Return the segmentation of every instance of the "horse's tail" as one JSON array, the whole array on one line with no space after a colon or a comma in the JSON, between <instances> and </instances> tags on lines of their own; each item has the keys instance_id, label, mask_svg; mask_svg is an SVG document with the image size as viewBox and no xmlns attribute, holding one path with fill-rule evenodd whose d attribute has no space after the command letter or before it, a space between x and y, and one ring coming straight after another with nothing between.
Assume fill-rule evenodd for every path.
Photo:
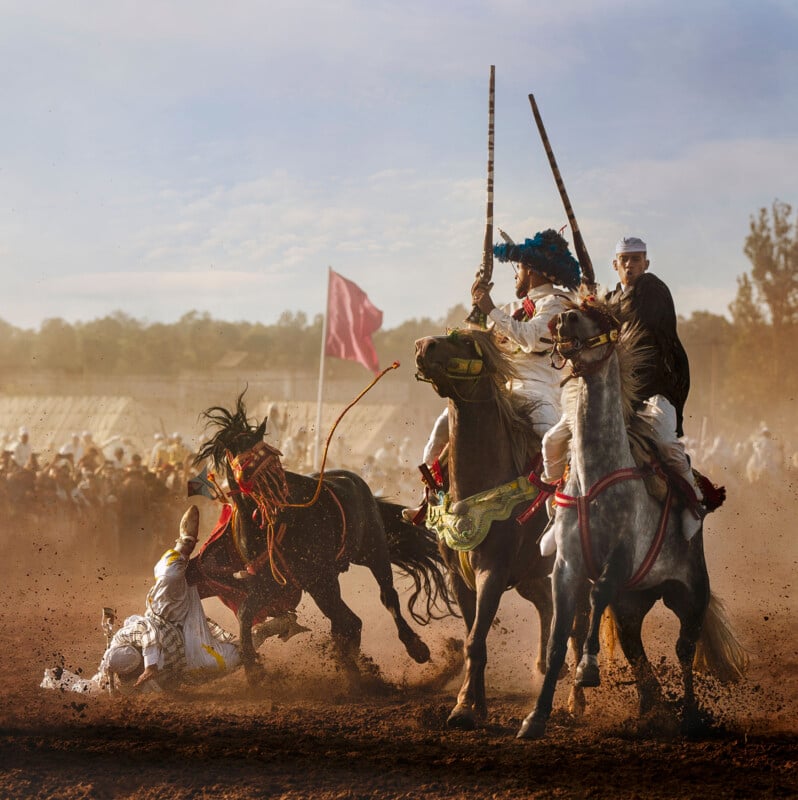
<instances>
[{"instance_id":1,"label":"horse's tail","mask_svg":"<svg viewBox=\"0 0 798 800\"><path fill-rule=\"evenodd\" d=\"M619 635L616 620L611 608L608 606L605 610L600 621L599 632L602 649L605 651L609 660L614 660L619 639Z\"/></svg>"},{"instance_id":2,"label":"horse's tail","mask_svg":"<svg viewBox=\"0 0 798 800\"><path fill-rule=\"evenodd\" d=\"M387 539L391 563L411 578L414 584L414 589L408 600L408 612L419 625L426 625L433 619L441 619L449 615L458 616L446 577L448 572L438 549L436 537L425 528L406 522L402 516L403 506L377 498ZM423 613L417 612L414 607L422 593L426 595L426 608Z\"/></svg>"},{"instance_id":3,"label":"horse's tail","mask_svg":"<svg viewBox=\"0 0 798 800\"><path fill-rule=\"evenodd\" d=\"M744 675L749 664L748 654L733 633L723 602L712 592L698 643L694 660L694 670L702 672L708 672L724 683L733 683L739 681Z\"/></svg>"}]
</instances>

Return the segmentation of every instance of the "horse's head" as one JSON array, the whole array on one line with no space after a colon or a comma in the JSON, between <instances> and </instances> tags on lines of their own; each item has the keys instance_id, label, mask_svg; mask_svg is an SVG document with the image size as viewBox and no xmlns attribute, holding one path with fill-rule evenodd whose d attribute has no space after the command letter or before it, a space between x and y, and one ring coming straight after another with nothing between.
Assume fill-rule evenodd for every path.
<instances>
[{"instance_id":1,"label":"horse's head","mask_svg":"<svg viewBox=\"0 0 798 800\"><path fill-rule=\"evenodd\" d=\"M415 344L416 378L431 383L436 392L442 397L471 402L484 402L493 398L495 386L505 384L513 370L511 363L500 354L489 333L472 330L454 330L445 336L431 336L417 340Z\"/></svg>"},{"instance_id":2,"label":"horse's head","mask_svg":"<svg viewBox=\"0 0 798 800\"><path fill-rule=\"evenodd\" d=\"M571 362L573 374L578 376L591 371L607 360L612 353L619 337L621 325L607 304L590 295L577 304L554 317L550 325L554 350L553 357L555 366L560 366L567 361ZM561 365L556 365L559 358Z\"/></svg>"},{"instance_id":3,"label":"horse's head","mask_svg":"<svg viewBox=\"0 0 798 800\"><path fill-rule=\"evenodd\" d=\"M206 428L215 429L215 433L200 446L193 463L198 464L209 458L216 469L228 469L230 465L230 455L237 456L249 450L264 439L266 428L266 418L259 424L253 424L248 420L242 394L237 398L236 409L232 411L220 406L213 406L205 410L201 416L206 422Z\"/></svg>"},{"instance_id":4,"label":"horse's head","mask_svg":"<svg viewBox=\"0 0 798 800\"><path fill-rule=\"evenodd\" d=\"M242 393L237 399L235 412L219 406L213 406L202 413L209 427L217 429L215 434L200 446L194 464L210 459L216 469L224 470L233 498L251 497L260 509L263 518L272 514L274 509L288 496L288 490L280 458L282 453L264 442L263 438L266 432L266 418L260 423L249 423Z\"/></svg>"}]
</instances>

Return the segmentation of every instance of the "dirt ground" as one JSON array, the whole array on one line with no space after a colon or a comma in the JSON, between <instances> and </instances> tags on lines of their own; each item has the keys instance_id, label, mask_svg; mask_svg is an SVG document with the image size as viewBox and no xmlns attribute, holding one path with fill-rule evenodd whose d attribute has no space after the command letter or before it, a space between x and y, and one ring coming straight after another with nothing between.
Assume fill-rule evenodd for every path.
<instances>
[{"instance_id":1,"label":"dirt ground","mask_svg":"<svg viewBox=\"0 0 798 800\"><path fill-rule=\"evenodd\" d=\"M311 601L302 600L299 620L313 630L284 643L269 639L261 650L269 677L265 687L253 694L240 673L174 697L152 695L127 698L82 695L38 688L45 668L61 665L91 677L105 645L99 625L102 605L113 605L122 617L141 610L151 578L145 569L121 575L50 531L21 541L6 530L0 574L0 677L6 698L0 710L0 798L368 798L717 798L798 797L798 648L795 588L797 552L794 521L798 505L794 486L768 498L741 489L706 523L705 542L714 591L724 600L734 628L752 661L745 681L729 688L702 676L697 683L701 701L716 721L712 732L700 741L686 740L673 727L636 725L634 690L621 656L602 655L602 687L589 690L587 715L576 723L563 710L568 686L561 682L548 737L532 743L513 738L524 716L531 710L541 680L531 675L539 625L530 605L507 593L489 640L489 723L475 732L452 732L444 726L461 678L447 642L463 635L461 620L448 619L419 630L433 651L433 664L418 666L405 655L369 574L355 568L342 577L345 599L364 620L363 651L380 666L387 688L375 696L351 696L328 654L328 628ZM644 628L646 644L668 693L678 697L674 620L665 609L654 609ZM234 631L233 616L214 599L205 603L210 615ZM203 530L209 531L215 513L209 504L201 506Z\"/></svg>"}]
</instances>

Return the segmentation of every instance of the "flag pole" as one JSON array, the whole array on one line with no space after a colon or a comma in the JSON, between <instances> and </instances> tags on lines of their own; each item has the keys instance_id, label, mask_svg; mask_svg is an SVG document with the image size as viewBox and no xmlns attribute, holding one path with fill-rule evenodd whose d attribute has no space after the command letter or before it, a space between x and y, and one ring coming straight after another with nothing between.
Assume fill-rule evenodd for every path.
<instances>
[{"instance_id":1,"label":"flag pole","mask_svg":"<svg viewBox=\"0 0 798 800\"><path fill-rule=\"evenodd\" d=\"M331 268L328 265L328 286L324 309L322 329L321 344L320 366L318 387L317 412L315 430L314 457L314 471L319 471L320 451L320 438L324 376L326 343L329 303L329 292Z\"/></svg>"}]
</instances>

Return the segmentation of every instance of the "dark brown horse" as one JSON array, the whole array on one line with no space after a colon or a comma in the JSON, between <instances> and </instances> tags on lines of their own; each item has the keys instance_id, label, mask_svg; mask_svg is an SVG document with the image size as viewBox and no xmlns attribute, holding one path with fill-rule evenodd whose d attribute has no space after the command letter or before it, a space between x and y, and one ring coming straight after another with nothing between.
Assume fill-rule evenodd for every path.
<instances>
[{"instance_id":1,"label":"dark brown horse","mask_svg":"<svg viewBox=\"0 0 798 800\"><path fill-rule=\"evenodd\" d=\"M357 680L362 622L342 599L338 577L351 563L368 567L379 584L381 602L393 616L399 637L411 658L422 664L431 658L428 648L402 615L398 595L393 584L392 564L411 577L416 588L408 601L408 610L418 624L425 624L435 617L436 604L441 600L448 613L448 596L443 567L433 535L401 520L401 506L376 499L365 482L356 473L340 470L326 472L320 486L318 478L283 471L278 452L263 441L267 423L250 424L241 394L233 411L215 405L203 413L214 435L200 446L195 464L209 459L226 478L231 502L229 525L197 561L201 577L217 588L216 593L234 600L239 623L242 658L250 684L256 683L262 675L252 641L251 628L257 618L295 608L303 591L308 592L331 624L333 641L351 679ZM418 611L414 606L423 593L426 597L425 609Z\"/></svg>"},{"instance_id":2,"label":"dark brown horse","mask_svg":"<svg viewBox=\"0 0 798 800\"><path fill-rule=\"evenodd\" d=\"M527 472L531 453L540 448L530 428L517 411L506 385L516 375L511 361L488 333L477 331L455 331L447 336L429 337L416 341L417 378L430 382L439 395L449 400L449 494L440 498L439 506L451 509L454 526L470 527L467 515L458 523L456 512L480 505L480 493L507 486ZM554 563L553 557L542 557L537 541L548 519L542 510L522 524L516 520L532 500L515 497L512 487L501 518L473 523L486 536L475 547L468 544L459 553L442 542L440 550L450 570L452 587L468 629L465 646L466 674L448 725L469 730L487 717L484 675L487 659L486 639L504 592L511 587L536 607L540 618L540 637L537 670L545 673L545 655L552 615L550 573ZM585 707L582 689L573 688L569 703L573 712L580 715ZM578 632L583 640L586 620L583 614ZM487 506L494 502L489 496Z\"/></svg>"}]
</instances>

